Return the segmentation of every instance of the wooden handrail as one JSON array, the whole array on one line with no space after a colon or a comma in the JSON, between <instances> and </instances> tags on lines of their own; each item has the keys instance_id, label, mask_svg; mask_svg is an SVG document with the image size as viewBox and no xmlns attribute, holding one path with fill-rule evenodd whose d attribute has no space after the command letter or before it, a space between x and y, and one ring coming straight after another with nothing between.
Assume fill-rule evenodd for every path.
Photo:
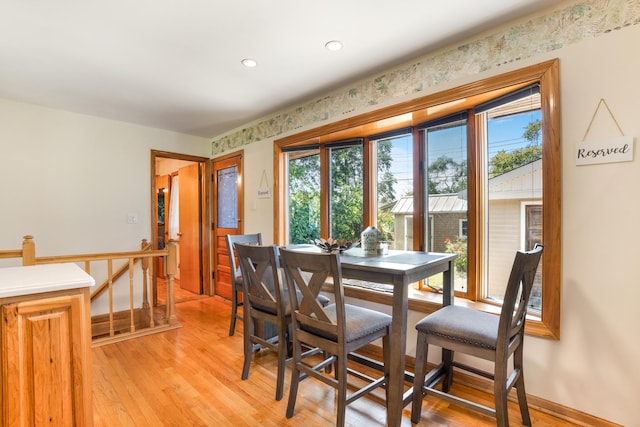
<instances>
[{"instance_id":1,"label":"wooden handrail","mask_svg":"<svg viewBox=\"0 0 640 427\"><path fill-rule=\"evenodd\" d=\"M21 258L22 256L22 250L0 250L0 258Z\"/></svg>"},{"instance_id":2,"label":"wooden handrail","mask_svg":"<svg viewBox=\"0 0 640 427\"><path fill-rule=\"evenodd\" d=\"M29 235L24 235L23 240L22 249L12 250L0 250L0 258L23 258L23 265L33 265L33 261L35 257L35 248L33 242L33 236Z\"/></svg>"},{"instance_id":3,"label":"wooden handrail","mask_svg":"<svg viewBox=\"0 0 640 427\"><path fill-rule=\"evenodd\" d=\"M150 258L160 256L167 256L168 254L167 250L155 250L151 251L147 251L143 252L139 251L119 252L98 254L74 255L40 257L36 258L35 264L62 263L73 262L98 261L103 261L109 259L140 258Z\"/></svg>"}]
</instances>

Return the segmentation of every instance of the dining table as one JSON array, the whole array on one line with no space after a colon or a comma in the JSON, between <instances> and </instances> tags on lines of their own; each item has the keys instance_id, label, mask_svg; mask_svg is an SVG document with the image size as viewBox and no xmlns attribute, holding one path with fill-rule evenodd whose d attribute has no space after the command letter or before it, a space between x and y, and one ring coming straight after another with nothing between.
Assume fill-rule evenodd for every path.
<instances>
[{"instance_id":1,"label":"dining table","mask_svg":"<svg viewBox=\"0 0 640 427\"><path fill-rule=\"evenodd\" d=\"M392 317L390 341L391 352L387 361L388 367L387 400L387 427L401 426L403 408L411 401L412 389L404 390L409 288L411 284L443 272L442 301L443 306L453 304L454 300L454 261L457 257L457 254L413 251L389 250L385 253L366 254L362 248L352 248L343 252L339 256L341 270L343 278L392 285ZM307 250L319 250L313 245L290 245L290 249Z\"/></svg>"}]
</instances>

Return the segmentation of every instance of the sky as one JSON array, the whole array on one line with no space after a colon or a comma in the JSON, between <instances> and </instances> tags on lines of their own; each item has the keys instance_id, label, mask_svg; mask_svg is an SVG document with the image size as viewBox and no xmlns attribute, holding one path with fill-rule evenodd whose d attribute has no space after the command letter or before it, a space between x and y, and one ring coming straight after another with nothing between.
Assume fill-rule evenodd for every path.
<instances>
[{"instance_id":1,"label":"sky","mask_svg":"<svg viewBox=\"0 0 640 427\"><path fill-rule=\"evenodd\" d=\"M529 123L540 119L540 110L489 120L488 130L489 136L489 159L501 150L512 151L525 146L529 143L523 138L523 134ZM459 162L466 159L466 125L464 126L450 127L429 133L429 163L444 155L450 157ZM398 182L395 187L397 196L399 197L413 190L412 159L412 148L411 135L394 139L391 154L394 160L391 170Z\"/></svg>"}]
</instances>

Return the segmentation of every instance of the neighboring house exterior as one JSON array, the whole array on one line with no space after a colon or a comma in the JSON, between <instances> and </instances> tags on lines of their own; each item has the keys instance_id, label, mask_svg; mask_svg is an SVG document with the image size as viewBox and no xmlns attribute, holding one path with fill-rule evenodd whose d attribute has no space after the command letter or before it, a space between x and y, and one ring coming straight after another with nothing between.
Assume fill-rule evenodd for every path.
<instances>
[{"instance_id":1,"label":"neighboring house exterior","mask_svg":"<svg viewBox=\"0 0 640 427\"><path fill-rule=\"evenodd\" d=\"M514 254L517 250L528 250L534 247L534 243L542 243L542 160L538 160L493 178L489 180L489 204L488 225L489 241L488 245L489 255L488 275L490 286L490 295L500 299L504 293L513 260ZM540 304L540 288L541 278L538 284L534 285L531 304L535 306Z\"/></svg>"},{"instance_id":2,"label":"neighboring house exterior","mask_svg":"<svg viewBox=\"0 0 640 427\"><path fill-rule=\"evenodd\" d=\"M466 237L467 223L467 201L456 194L431 194L429 198L429 244L428 251L445 252L446 248L445 239L456 240L461 234ZM404 196L396 202L391 211L394 216L395 232L396 240L394 244L394 249L413 250L413 196Z\"/></svg>"},{"instance_id":3,"label":"neighboring house exterior","mask_svg":"<svg viewBox=\"0 0 640 427\"><path fill-rule=\"evenodd\" d=\"M542 241L542 160L538 160L490 179L488 184L489 198L488 216L489 256L488 272L491 296L497 298L503 296L513 260L513 254L518 250L527 250ZM465 191L457 194L429 194L429 234L427 251L446 252L446 241L455 242L468 236L467 203ZM398 200L390 211L394 215L395 233L394 249L413 250L413 196L405 196ZM540 305L540 277L538 284L534 289L531 302L535 307Z\"/></svg>"}]
</instances>

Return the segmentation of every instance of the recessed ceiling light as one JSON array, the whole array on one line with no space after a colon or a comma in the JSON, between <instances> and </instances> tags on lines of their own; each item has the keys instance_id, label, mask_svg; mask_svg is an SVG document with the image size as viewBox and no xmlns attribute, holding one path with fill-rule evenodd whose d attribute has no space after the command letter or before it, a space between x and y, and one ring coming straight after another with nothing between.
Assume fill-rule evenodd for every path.
<instances>
[{"instance_id":1,"label":"recessed ceiling light","mask_svg":"<svg viewBox=\"0 0 640 427\"><path fill-rule=\"evenodd\" d=\"M249 58L246 58L241 61L241 62L245 67L252 68L258 66L257 61Z\"/></svg>"},{"instance_id":2,"label":"recessed ceiling light","mask_svg":"<svg viewBox=\"0 0 640 427\"><path fill-rule=\"evenodd\" d=\"M325 43L325 48L331 51L337 51L343 48L343 43L337 40L332 40Z\"/></svg>"}]
</instances>

